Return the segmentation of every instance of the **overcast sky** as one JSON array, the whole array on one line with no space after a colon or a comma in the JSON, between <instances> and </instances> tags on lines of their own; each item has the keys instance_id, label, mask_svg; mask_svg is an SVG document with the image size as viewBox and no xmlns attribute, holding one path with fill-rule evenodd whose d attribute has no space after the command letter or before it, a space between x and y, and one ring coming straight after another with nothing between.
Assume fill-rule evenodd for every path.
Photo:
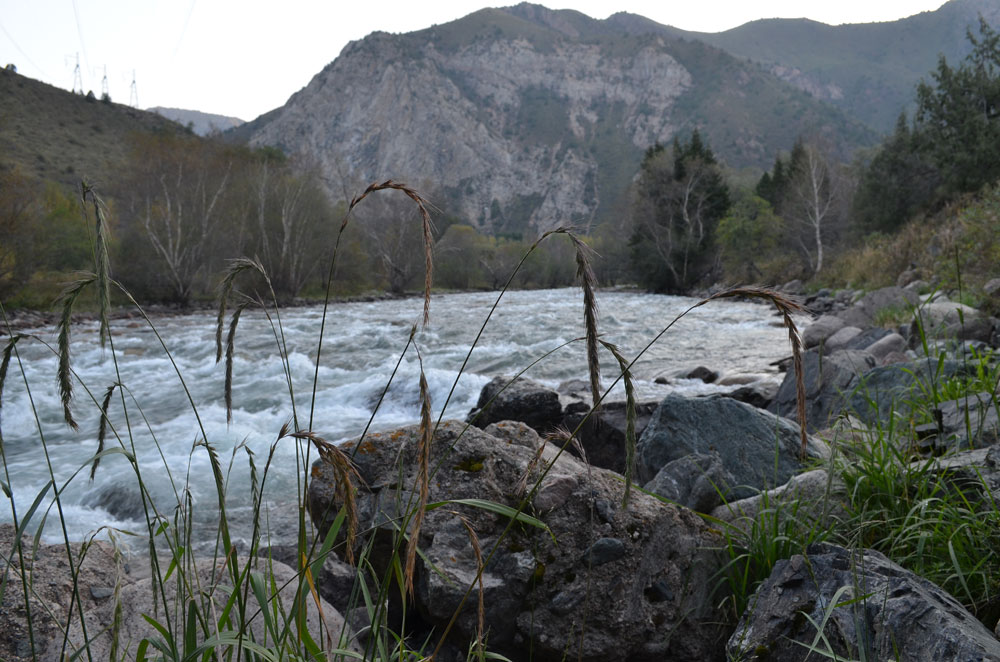
<instances>
[{"instance_id":1,"label":"overcast sky","mask_svg":"<svg viewBox=\"0 0 1000 662\"><path fill-rule=\"evenodd\" d=\"M78 57L82 87L100 96L105 75L112 100L129 104L133 74L139 107L163 106L185 108L249 119L280 106L336 56L349 41L359 39L374 31L407 32L454 20L485 6L488 0L443 0L432 2L385 0L366 2L287 0L0 0L0 66L13 62L20 73L71 90ZM617 11L627 11L687 30L722 31L758 18L803 16L830 24L894 20L940 7L944 0L673 0L561 1L539 2L551 8L573 8L600 20Z\"/></svg>"}]
</instances>

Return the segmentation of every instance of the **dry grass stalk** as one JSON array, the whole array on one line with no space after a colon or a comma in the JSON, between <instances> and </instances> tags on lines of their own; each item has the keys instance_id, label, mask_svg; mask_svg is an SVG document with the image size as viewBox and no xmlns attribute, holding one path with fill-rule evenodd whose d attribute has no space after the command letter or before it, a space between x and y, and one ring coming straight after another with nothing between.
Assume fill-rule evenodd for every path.
<instances>
[{"instance_id":1,"label":"dry grass stalk","mask_svg":"<svg viewBox=\"0 0 1000 662\"><path fill-rule=\"evenodd\" d=\"M72 318L72 309L77 299L86 287L99 279L94 273L86 273L80 275L77 280L69 284L58 297L57 301L61 303L61 313L58 325L58 345L59 363L57 372L65 422L75 431L79 427L72 415L71 407L72 395L72 385L70 351L70 330Z\"/></svg>"},{"instance_id":2,"label":"dry grass stalk","mask_svg":"<svg viewBox=\"0 0 1000 662\"><path fill-rule=\"evenodd\" d=\"M108 411L111 399L115 390L120 384L114 383L108 387L100 408L101 413L98 434L98 443L97 456L104 450L107 431L108 417ZM90 476L91 481L94 480L100 460L99 457L95 459L91 469Z\"/></svg>"},{"instance_id":3,"label":"dry grass stalk","mask_svg":"<svg viewBox=\"0 0 1000 662\"><path fill-rule=\"evenodd\" d=\"M85 216L88 196L93 205L95 216L95 237L94 248L95 270L97 276L99 317L100 323L100 341L103 349L106 341L110 336L109 325L110 301L110 262L108 246L108 236L109 232L106 214L106 205L89 183L81 182L81 196Z\"/></svg>"},{"instance_id":4,"label":"dry grass stalk","mask_svg":"<svg viewBox=\"0 0 1000 662\"><path fill-rule=\"evenodd\" d=\"M480 659L484 659L485 651L484 631L485 619L485 602L483 576L485 569L480 541L470 522L463 516L455 511L451 511L456 515L467 530L472 548L476 559L477 569L476 579L479 586L477 606L477 638L475 644L477 655Z\"/></svg>"},{"instance_id":5,"label":"dry grass stalk","mask_svg":"<svg viewBox=\"0 0 1000 662\"><path fill-rule=\"evenodd\" d=\"M538 466L540 462L546 446L546 441L542 440L531 459L528 463L518 482L515 492L520 498L527 494L527 486L531 475ZM558 432L554 432L550 434L555 434Z\"/></svg>"},{"instance_id":6,"label":"dry grass stalk","mask_svg":"<svg viewBox=\"0 0 1000 662\"><path fill-rule=\"evenodd\" d=\"M806 396L802 366L802 343L800 334L792 318L793 313L805 313L804 308L796 301L778 292L765 288L750 286L745 286L730 289L714 294L695 305L700 306L710 301L723 298L740 297L763 299L772 302L781 314L783 323L788 332L793 356L793 367L796 378L797 414L800 426L801 448L801 456L805 457L807 448L806 417Z\"/></svg>"},{"instance_id":7,"label":"dry grass stalk","mask_svg":"<svg viewBox=\"0 0 1000 662\"><path fill-rule=\"evenodd\" d=\"M353 198L341 224L341 233L344 230L355 207L370 194L382 190L398 190L402 192L417 204L421 217L424 243L425 273L423 309L423 325L427 324L429 320L430 296L432 284L433 266L432 254L433 250L432 222L427 207L429 203L415 190L401 183L396 182L390 179L380 183L371 183L362 194Z\"/></svg>"},{"instance_id":8,"label":"dry grass stalk","mask_svg":"<svg viewBox=\"0 0 1000 662\"><path fill-rule=\"evenodd\" d=\"M7 373L11 359L13 351L18 341L25 337L23 334L18 334L11 337L4 348L2 358L0 362L0 412L2 412L2 395Z\"/></svg>"},{"instance_id":9,"label":"dry grass stalk","mask_svg":"<svg viewBox=\"0 0 1000 662\"><path fill-rule=\"evenodd\" d=\"M419 537L425 514L425 508L429 498L430 472L430 454L433 430L431 422L431 405L428 385L424 373L421 360L419 383L421 402L421 408L418 447L418 475L417 480L419 493L419 497L407 546L404 576L407 590L410 595L414 595L414 582L415 566Z\"/></svg>"},{"instance_id":10,"label":"dry grass stalk","mask_svg":"<svg viewBox=\"0 0 1000 662\"><path fill-rule=\"evenodd\" d=\"M311 431L290 432L286 423L282 428L278 438L288 437L310 441L317 449L322 460L333 468L337 482L336 491L337 496L343 501L347 517L348 526L346 552L347 562L354 564L354 548L358 526L358 515L355 497L356 485L362 483L360 475L348 456L338 447Z\"/></svg>"},{"instance_id":11,"label":"dry grass stalk","mask_svg":"<svg viewBox=\"0 0 1000 662\"><path fill-rule=\"evenodd\" d=\"M227 418L227 423L232 423L232 395L233 367L235 347L235 339L238 323L242 312L250 305L251 301L245 301L238 306L233 312L229 329L226 341L226 351L224 393Z\"/></svg>"},{"instance_id":12,"label":"dry grass stalk","mask_svg":"<svg viewBox=\"0 0 1000 662\"><path fill-rule=\"evenodd\" d=\"M599 406L601 390L598 354L598 341L597 322L598 310L595 293L597 284L591 261L593 250L572 233L567 232L575 248L577 267L577 275L581 282L584 296L587 360L594 408Z\"/></svg>"},{"instance_id":13,"label":"dry grass stalk","mask_svg":"<svg viewBox=\"0 0 1000 662\"><path fill-rule=\"evenodd\" d=\"M222 334L228 301L235 285L235 279L241 273L248 270L258 271L266 279L268 278L265 269L258 259L253 259L242 257L230 261L219 288L219 305L217 313L216 330L216 341L217 349L216 364L222 359Z\"/></svg>"},{"instance_id":14,"label":"dry grass stalk","mask_svg":"<svg viewBox=\"0 0 1000 662\"><path fill-rule=\"evenodd\" d=\"M625 434L626 442L625 475L625 489L623 499L623 508L627 508L630 496L632 482L635 474L636 438L635 426L637 417L635 391L633 378L629 368L629 364L616 345L602 340L602 345L611 352L619 365L621 372L626 394L626 430Z\"/></svg>"}]
</instances>

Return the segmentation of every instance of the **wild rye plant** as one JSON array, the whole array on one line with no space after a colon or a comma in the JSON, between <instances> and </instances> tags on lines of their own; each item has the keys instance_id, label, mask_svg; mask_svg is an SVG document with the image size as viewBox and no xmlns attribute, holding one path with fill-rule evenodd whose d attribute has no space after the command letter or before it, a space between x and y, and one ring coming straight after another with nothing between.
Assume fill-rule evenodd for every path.
<instances>
[{"instance_id":1,"label":"wild rye plant","mask_svg":"<svg viewBox=\"0 0 1000 662\"><path fill-rule=\"evenodd\" d=\"M586 352L594 412L619 380L624 382L628 418L624 501L627 507L634 471L635 441L635 394L632 367L683 315L713 299L735 296L763 299L776 305L789 332L796 368L801 364L801 345L792 316L800 308L780 294L757 288L735 288L700 301L673 320L629 362L611 341L600 338L590 249L567 228L546 232L533 244L510 275L472 343L436 421L432 420L430 399L414 325L399 360L412 348L420 363L419 479L396 530L391 566L379 577L366 558L368 547L362 542L358 558L353 556L362 535L353 498L360 479L347 454L315 432L318 372L329 315L330 287L341 239L358 204L380 191L398 191L413 201L420 211L425 250L424 325L428 322L433 268L430 217L425 200L416 191L391 180L371 185L352 201L339 227L331 254L308 416L298 411L280 310L266 271L257 259L240 258L231 262L221 284L216 324L216 359L224 362L226 419L231 420L235 352L241 315L251 306L262 309L271 327L289 395L290 420L277 431L262 470L254 453L244 444L237 444L226 468L202 423L199 408L176 361L148 315L121 284L111 279L108 255L106 209L94 189L83 186L82 201L93 213L95 272L72 283L62 297L58 347L60 392L65 422L74 427L74 386L79 385L100 413L97 453L60 487L49 460L50 481L26 511L14 503L9 471L3 483L14 513L15 543L6 558L18 560L7 567L20 570L29 630L32 623L30 580L24 572L30 553L20 537L37 526L36 514L55 506L73 582L74 602L63 625L62 653L91 659L90 641L99 635L87 632L77 580L82 555L65 528L61 496L67 485L88 467L92 477L103 457L123 455L139 487L155 610L144 615L152 634L133 644L135 657L169 660L224 659L318 659L340 656L388 661L406 658L412 653L406 632L389 629L384 607L394 586L405 597L413 591L420 530L426 510L448 504L428 504L429 485L439 466L430 465L430 445L472 353L524 260L544 241L563 234L574 244L583 292L585 338ZM199 432L190 452L207 454L217 497L218 522L215 545L209 559L198 559L193 539L195 507L187 481L177 481L164 457L163 464L175 501L170 511L155 502L137 454L136 428L144 426L159 450L153 430L121 376L108 323L111 288L118 290L152 330L186 395ZM311 633L304 625L312 604L322 611L316 581L323 563L337 545L343 545L342 554L361 568L354 598L367 608L376 633L360 653L344 631ZM295 443L298 516L294 579L279 585L268 563L256 558L268 547L263 494L278 444ZM73 308L84 292L96 288L101 342L108 344L116 378L99 397L73 372L70 339ZM504 536L490 549L482 549L475 531L456 506L482 507L508 518L507 532L517 522L544 528L544 524L524 512L533 494L552 465L550 461L516 507L486 503L455 503L455 515L467 530L479 568L465 595L478 594L479 634L469 653L477 658L499 657L485 652L482 573ZM312 538L305 507L313 451L333 469L344 505L325 538ZM248 550L234 544L227 509L228 475L242 450L251 475L252 529ZM0 372L0 397L11 365L22 365L16 346L27 338L14 334L5 347ZM602 346L613 356L619 376L602 392L598 351ZM116 616L109 632L114 655L126 655L119 637L121 604L115 592ZM263 284L268 299L243 294L236 285L250 277ZM439 651L462 606L435 642L428 641L420 654ZM363 440L396 374L394 370L360 435ZM81 649L69 640L70 624L78 622L84 634ZM559 454L575 442L579 428L563 436ZM116 425L109 412L119 405L125 425ZM49 457L42 426L38 423L41 449ZM800 417L804 422L804 399L799 379ZM111 530L112 541L132 533ZM551 351L517 373L523 374ZM30 640L34 655L41 643ZM39 546L40 527L31 546Z\"/></svg>"}]
</instances>

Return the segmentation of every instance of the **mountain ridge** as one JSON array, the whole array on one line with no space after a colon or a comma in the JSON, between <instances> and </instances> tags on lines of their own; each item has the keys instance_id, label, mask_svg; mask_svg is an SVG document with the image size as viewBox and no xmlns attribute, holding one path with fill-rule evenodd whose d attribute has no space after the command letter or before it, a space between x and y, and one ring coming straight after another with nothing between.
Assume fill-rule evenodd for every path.
<instances>
[{"instance_id":1,"label":"mountain ridge","mask_svg":"<svg viewBox=\"0 0 1000 662\"><path fill-rule=\"evenodd\" d=\"M770 74L715 47L663 34L633 35L572 10L552 10L523 3L512 8L480 10L449 23L402 35L377 32L350 44L285 105L233 132L253 145L273 145L291 153L304 152L330 172L351 174L355 185L388 178L430 182L442 192L449 209L480 228L493 233L536 234L558 225L575 224L584 228L622 216L627 189L646 148L698 130L732 167L767 167L779 149L789 149L799 134L818 135L847 153L856 146L874 144L877 134Z\"/></svg>"}]
</instances>

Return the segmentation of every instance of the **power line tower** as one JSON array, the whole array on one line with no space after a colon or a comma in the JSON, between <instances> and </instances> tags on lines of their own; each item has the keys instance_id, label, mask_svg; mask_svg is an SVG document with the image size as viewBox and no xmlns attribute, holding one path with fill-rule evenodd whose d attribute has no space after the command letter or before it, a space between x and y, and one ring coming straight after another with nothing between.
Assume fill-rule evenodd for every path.
<instances>
[{"instance_id":1,"label":"power line tower","mask_svg":"<svg viewBox=\"0 0 1000 662\"><path fill-rule=\"evenodd\" d=\"M132 81L130 87L130 97L129 104L131 107L138 108L138 103L137 88L135 76L135 70L133 70L133 74Z\"/></svg>"},{"instance_id":2,"label":"power line tower","mask_svg":"<svg viewBox=\"0 0 1000 662\"><path fill-rule=\"evenodd\" d=\"M79 62L79 53L77 53L75 57L75 62L73 86L72 91L75 93L84 94L83 87L81 70Z\"/></svg>"},{"instance_id":3,"label":"power line tower","mask_svg":"<svg viewBox=\"0 0 1000 662\"><path fill-rule=\"evenodd\" d=\"M101 100L110 99L108 78L105 64L104 68L104 72L102 82L102 89Z\"/></svg>"}]
</instances>

